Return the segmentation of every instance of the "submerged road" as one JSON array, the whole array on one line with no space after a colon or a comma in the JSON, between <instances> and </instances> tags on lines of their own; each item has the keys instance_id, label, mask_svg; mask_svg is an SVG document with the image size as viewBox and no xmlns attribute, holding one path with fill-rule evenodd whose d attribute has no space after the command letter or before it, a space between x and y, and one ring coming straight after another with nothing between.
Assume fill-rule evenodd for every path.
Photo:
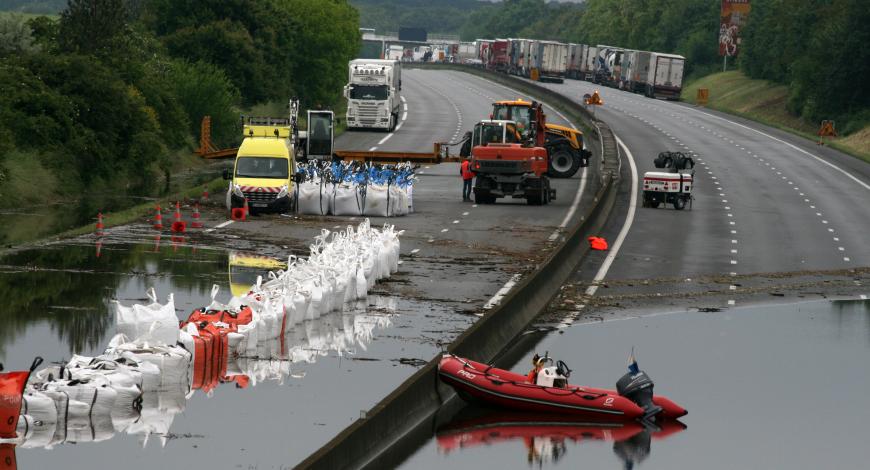
<instances>
[{"instance_id":1,"label":"submerged road","mask_svg":"<svg viewBox=\"0 0 870 470\"><path fill-rule=\"evenodd\" d=\"M222 384L209 395L163 397L147 408L162 417L159 428L143 430L134 436L100 436L103 441L57 446L50 453L37 444L17 449L21 468L50 468L72 460L90 468L114 468L123 456L135 455L124 463L130 469L175 465L223 467L278 467L296 464L382 398L440 350L440 346L460 334L551 251L566 226L582 213L589 193L597 189L596 167L554 184L559 196L550 206L528 206L521 199L482 206L462 202L457 163L420 168L413 195L414 212L405 217L371 219L374 225L389 223L402 230L400 271L374 288L367 302L292 326L286 347L306 352L301 360L278 358L255 365L263 369L246 390L235 390L232 384ZM4 261L9 281L64 286L73 275L77 291L68 286L47 307L35 301L13 311L20 326L3 362L20 364L37 354L62 362L71 351L91 356L100 354L115 330L106 302L114 297L129 305L140 301L145 288L156 286L161 297L175 291L179 318L208 303L211 284L223 285L218 299L226 300L234 250L286 260L289 255L306 255L310 242L324 229L336 230L360 223L362 218L300 216L277 214L250 217L246 222L227 221L220 193L201 208L205 230L192 230L183 237L159 236L147 218L126 226L110 228L96 243L103 256L93 257L95 237L86 236L21 253ZM338 148L429 151L435 141L455 141L478 120L489 116L493 100L519 97L510 89L457 72L407 70L403 82L407 113L394 133L348 132L337 139ZM68 333L56 342L54 331L69 315L46 324L38 323L42 310L88 312L87 333ZM154 439L142 450L136 441L148 433L159 434L166 446ZM554 113L550 113L552 121L571 125ZM84 295L94 285L102 290ZM182 207L186 220L192 208Z\"/></svg>"}]
</instances>

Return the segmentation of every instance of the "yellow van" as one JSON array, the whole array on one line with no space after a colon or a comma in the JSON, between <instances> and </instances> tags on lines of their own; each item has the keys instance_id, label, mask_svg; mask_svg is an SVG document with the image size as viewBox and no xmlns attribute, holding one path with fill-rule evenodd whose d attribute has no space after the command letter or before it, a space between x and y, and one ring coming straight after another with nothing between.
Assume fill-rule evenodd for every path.
<instances>
[{"instance_id":1,"label":"yellow van","mask_svg":"<svg viewBox=\"0 0 870 470\"><path fill-rule=\"evenodd\" d=\"M262 118L248 117L243 128L245 137L238 151L232 171L224 169L224 180L230 180L226 197L226 206L228 210L244 207L246 200L250 213L261 212L283 212L291 209L293 200L293 178L296 171L295 152L291 120L286 118Z\"/></svg>"}]
</instances>

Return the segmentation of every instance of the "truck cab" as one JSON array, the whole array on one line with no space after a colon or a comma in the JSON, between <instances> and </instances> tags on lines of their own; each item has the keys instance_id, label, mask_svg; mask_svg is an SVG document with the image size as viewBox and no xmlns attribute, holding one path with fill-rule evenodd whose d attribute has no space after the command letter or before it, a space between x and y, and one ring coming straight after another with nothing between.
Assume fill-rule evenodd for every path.
<instances>
[{"instance_id":1,"label":"truck cab","mask_svg":"<svg viewBox=\"0 0 870 470\"><path fill-rule=\"evenodd\" d=\"M248 212L276 212L287 211L292 207L293 185L292 179L296 169L295 160L295 146L291 120L286 118L264 118L248 117L243 127L245 137L237 153L232 170L226 169L223 178L229 181L226 199L227 211L248 206Z\"/></svg>"},{"instance_id":2,"label":"truck cab","mask_svg":"<svg viewBox=\"0 0 870 470\"><path fill-rule=\"evenodd\" d=\"M349 81L344 90L344 96L348 100L346 118L347 128L368 128L381 129L388 132L392 131L398 123L399 118L401 82L401 63L394 60L357 59L349 62Z\"/></svg>"}]
</instances>

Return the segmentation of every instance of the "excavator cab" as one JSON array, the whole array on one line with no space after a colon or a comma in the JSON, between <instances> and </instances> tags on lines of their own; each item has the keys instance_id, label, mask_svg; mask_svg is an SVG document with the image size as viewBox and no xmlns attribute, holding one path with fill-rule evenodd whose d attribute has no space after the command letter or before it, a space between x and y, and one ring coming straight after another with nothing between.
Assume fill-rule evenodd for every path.
<instances>
[{"instance_id":1,"label":"excavator cab","mask_svg":"<svg viewBox=\"0 0 870 470\"><path fill-rule=\"evenodd\" d=\"M505 120L484 120L475 125L472 135L472 147L479 146L485 146L491 144L514 143L520 143L523 139L516 123Z\"/></svg>"},{"instance_id":2,"label":"excavator cab","mask_svg":"<svg viewBox=\"0 0 870 470\"><path fill-rule=\"evenodd\" d=\"M517 99L513 101L497 101L493 105L492 119L499 120L507 120L514 121L521 135L523 140L528 140L535 146L544 147L545 127L546 119L541 104L536 102L531 102Z\"/></svg>"}]
</instances>

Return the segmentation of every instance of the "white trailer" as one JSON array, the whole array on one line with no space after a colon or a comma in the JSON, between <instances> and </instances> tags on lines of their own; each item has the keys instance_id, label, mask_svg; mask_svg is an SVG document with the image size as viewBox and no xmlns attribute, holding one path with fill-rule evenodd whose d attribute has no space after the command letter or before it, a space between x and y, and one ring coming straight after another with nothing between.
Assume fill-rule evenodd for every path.
<instances>
[{"instance_id":1,"label":"white trailer","mask_svg":"<svg viewBox=\"0 0 870 470\"><path fill-rule=\"evenodd\" d=\"M375 128L382 129L388 132L394 129L399 119L401 80L401 63L393 60L356 59L349 62L349 82L344 88L344 96L348 101L346 118L347 128Z\"/></svg>"},{"instance_id":2,"label":"white trailer","mask_svg":"<svg viewBox=\"0 0 870 470\"><path fill-rule=\"evenodd\" d=\"M460 63L468 63L469 60L478 58L477 53L477 47L476 43L472 42L460 42L458 46L457 56L456 61Z\"/></svg>"},{"instance_id":3,"label":"white trailer","mask_svg":"<svg viewBox=\"0 0 870 470\"><path fill-rule=\"evenodd\" d=\"M678 99L681 93L685 58L679 55L659 53L654 52L650 54L650 62L646 85L645 94L650 97L656 98L661 97L668 99Z\"/></svg>"},{"instance_id":4,"label":"white trailer","mask_svg":"<svg viewBox=\"0 0 870 470\"><path fill-rule=\"evenodd\" d=\"M581 44L568 43L568 61L566 73L566 77L576 79L580 78L582 69L583 68L584 54L588 46Z\"/></svg>"},{"instance_id":5,"label":"white trailer","mask_svg":"<svg viewBox=\"0 0 870 470\"><path fill-rule=\"evenodd\" d=\"M591 81L596 69L596 60L598 56L598 46L587 46L583 60L582 65L580 78L584 80Z\"/></svg>"},{"instance_id":6,"label":"white trailer","mask_svg":"<svg viewBox=\"0 0 870 470\"><path fill-rule=\"evenodd\" d=\"M541 81L548 81L562 83L564 79L567 68L568 48L567 44L550 41L540 41L538 45L538 54L536 58L536 66L538 67Z\"/></svg>"},{"instance_id":7,"label":"white trailer","mask_svg":"<svg viewBox=\"0 0 870 470\"><path fill-rule=\"evenodd\" d=\"M651 53L647 51L630 51L625 56L623 60L624 65L623 70L624 81L623 88L632 92L645 92L649 72Z\"/></svg>"}]
</instances>

